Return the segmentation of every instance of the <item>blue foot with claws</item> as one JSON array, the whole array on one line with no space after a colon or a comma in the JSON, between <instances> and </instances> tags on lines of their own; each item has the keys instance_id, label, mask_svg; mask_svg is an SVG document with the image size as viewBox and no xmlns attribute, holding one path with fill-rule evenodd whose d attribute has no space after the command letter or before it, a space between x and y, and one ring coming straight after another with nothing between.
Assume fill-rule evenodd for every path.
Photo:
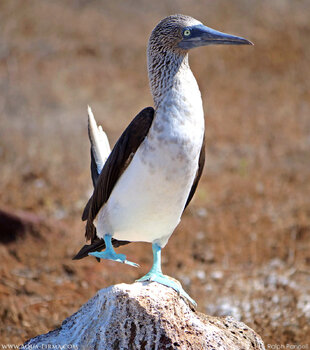
<instances>
[{"instance_id":1,"label":"blue foot with claws","mask_svg":"<svg viewBox=\"0 0 310 350\"><path fill-rule=\"evenodd\" d=\"M152 282L156 282L171 288L175 290L178 294L185 298L196 308L197 304L184 290L179 282L167 276L163 275L162 271L161 270L161 249L157 244L153 244L152 248L153 248L154 263L150 271L144 276L138 280L136 281L139 282L145 282L147 281Z\"/></svg>"},{"instance_id":2,"label":"blue foot with claws","mask_svg":"<svg viewBox=\"0 0 310 350\"><path fill-rule=\"evenodd\" d=\"M104 237L104 240L106 244L106 250L102 252L92 252L87 255L89 255L94 256L101 259L105 259L114 261L127 264L136 267L140 267L139 265L133 262L127 260L125 255L123 254L117 254L114 250L111 240L113 238L109 235L107 233Z\"/></svg>"},{"instance_id":3,"label":"blue foot with claws","mask_svg":"<svg viewBox=\"0 0 310 350\"><path fill-rule=\"evenodd\" d=\"M171 288L173 289L180 295L186 299L195 307L197 307L197 303L186 293L179 282L172 279L167 276L166 276L161 273L152 273L150 272L138 280L136 281L139 282L143 282L147 281L152 282L156 282Z\"/></svg>"}]
</instances>

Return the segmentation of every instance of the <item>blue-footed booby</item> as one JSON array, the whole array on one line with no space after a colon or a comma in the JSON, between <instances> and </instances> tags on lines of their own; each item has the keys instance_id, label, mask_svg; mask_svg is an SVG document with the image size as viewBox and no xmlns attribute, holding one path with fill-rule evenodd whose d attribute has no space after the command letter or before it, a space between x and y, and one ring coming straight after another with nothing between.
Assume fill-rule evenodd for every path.
<instances>
[{"instance_id":1,"label":"blue-footed booby","mask_svg":"<svg viewBox=\"0 0 310 350\"><path fill-rule=\"evenodd\" d=\"M116 253L114 248L131 242L151 242L153 251L153 265L150 271L137 281L155 281L172 288L188 299L191 303L196 304L177 282L162 273L161 266L161 251L165 246L174 230L179 223L183 212L191 200L195 192L203 170L205 154L204 147L204 115L200 90L188 62L188 53L191 48L215 44L248 45L253 44L244 38L227 34L211 29L192 17L178 14L164 18L153 30L149 40L147 52L147 62L150 87L154 102L154 108L150 107L143 109L132 121L120 137L111 152L105 133L98 127L92 114L89 109L89 136L91 143L91 169L94 191L83 212L82 219L87 220L85 236L92 243L83 247L73 259L80 259L90 254L99 259L108 259L135 266L139 265L127 260L125 255Z\"/></svg>"}]
</instances>

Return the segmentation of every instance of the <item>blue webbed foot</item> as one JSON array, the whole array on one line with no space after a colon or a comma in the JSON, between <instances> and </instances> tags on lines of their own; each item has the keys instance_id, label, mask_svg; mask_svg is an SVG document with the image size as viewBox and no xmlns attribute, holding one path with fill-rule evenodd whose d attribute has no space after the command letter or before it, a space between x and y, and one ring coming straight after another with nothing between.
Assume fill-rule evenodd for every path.
<instances>
[{"instance_id":1,"label":"blue webbed foot","mask_svg":"<svg viewBox=\"0 0 310 350\"><path fill-rule=\"evenodd\" d=\"M178 294L185 298L195 307L197 307L197 303L186 293L182 287L180 282L174 280L168 276L166 276L159 272L155 273L151 271L141 278L136 281L139 282L145 282L147 281L152 282L156 282L171 288L175 290Z\"/></svg>"},{"instance_id":2,"label":"blue webbed foot","mask_svg":"<svg viewBox=\"0 0 310 350\"><path fill-rule=\"evenodd\" d=\"M197 304L184 290L179 282L169 277L170 276L163 275L161 268L161 248L158 244L154 243L152 246L154 260L153 265L150 271L136 282L156 282L171 288L178 292L178 294L185 298L196 308Z\"/></svg>"},{"instance_id":3,"label":"blue webbed foot","mask_svg":"<svg viewBox=\"0 0 310 350\"><path fill-rule=\"evenodd\" d=\"M102 252L97 252L99 251L89 253L88 255L94 256L101 259L105 259L114 261L127 264L136 267L140 267L139 265L133 262L127 260L125 255L123 254L117 254L114 250L111 240L112 239L111 235L106 234L104 237L104 240L106 244L106 250Z\"/></svg>"},{"instance_id":4,"label":"blue webbed foot","mask_svg":"<svg viewBox=\"0 0 310 350\"><path fill-rule=\"evenodd\" d=\"M126 259L126 255L122 254L116 254L114 251L114 254L109 251L105 251L101 252L92 252L87 255L91 255L101 259L105 259L114 261L127 264L136 267L140 267L139 265Z\"/></svg>"}]
</instances>

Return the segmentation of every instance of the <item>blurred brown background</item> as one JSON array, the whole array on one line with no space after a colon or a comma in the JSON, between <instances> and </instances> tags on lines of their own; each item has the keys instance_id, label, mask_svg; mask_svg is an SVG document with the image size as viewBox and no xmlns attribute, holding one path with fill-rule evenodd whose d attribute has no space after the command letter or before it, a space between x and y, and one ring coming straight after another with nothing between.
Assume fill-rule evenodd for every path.
<instances>
[{"instance_id":1,"label":"blurred brown background","mask_svg":"<svg viewBox=\"0 0 310 350\"><path fill-rule=\"evenodd\" d=\"M118 250L142 266L139 270L111 262L98 263L91 257L78 262L70 260L84 242L84 226L79 217L91 191L89 145L87 135L87 104L91 104L96 118L107 132L112 145L131 119L144 107L152 104L147 77L145 51L150 32L160 19L172 13L188 14L216 29L245 37L255 43L255 47L210 47L194 50L190 56L190 62L203 96L206 120L207 158L204 174L194 200L164 251L164 272L180 280L184 287L197 302L199 311L217 315L231 315L245 322L259 333L267 344L310 344L310 193L309 189L310 167L310 2L306 0L237 0L233 1L215 0L138 0L114 1L82 0L77 1L9 0L0 2L0 208L14 216L0 215L1 258L0 275L0 343L21 343L29 338L59 326L62 320L74 312L99 289L121 282L131 283L150 268L152 257L150 245L141 243L132 244Z\"/></svg>"}]
</instances>

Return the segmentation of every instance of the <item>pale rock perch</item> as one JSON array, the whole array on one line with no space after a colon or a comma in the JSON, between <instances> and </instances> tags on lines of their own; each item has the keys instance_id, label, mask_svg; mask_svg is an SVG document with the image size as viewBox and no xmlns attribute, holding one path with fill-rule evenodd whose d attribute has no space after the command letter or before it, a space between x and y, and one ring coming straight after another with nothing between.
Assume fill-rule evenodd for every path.
<instances>
[{"instance_id":1,"label":"pale rock perch","mask_svg":"<svg viewBox=\"0 0 310 350\"><path fill-rule=\"evenodd\" d=\"M106 143L100 141L100 132L90 111L89 133L92 159L92 177L94 185L94 192L83 213L83 219L87 220L86 229L86 238L91 240L91 244L84 246L75 258L80 259L90 254L100 259L108 259L135 266L139 265L127 260L125 255L116 253L113 247L139 241L152 243L154 262L150 272L138 281L154 281L172 288L188 299L191 303L196 304L177 282L164 275L161 270L161 250L167 243L169 238L180 221L182 213L193 197L203 170L204 162L204 116L201 95L195 78L189 66L188 55L190 49L197 47L215 44L247 45L252 44L248 40L216 31L186 15L172 15L162 20L153 30L148 43L147 60L150 86L155 108L147 107L136 116L123 133L105 162L106 149L101 149Z\"/></svg>"},{"instance_id":2,"label":"pale rock perch","mask_svg":"<svg viewBox=\"0 0 310 350\"><path fill-rule=\"evenodd\" d=\"M101 290L75 313L66 319L60 327L46 334L40 335L26 342L20 349L76 349L83 350L98 349L102 350L129 349L161 350L165 349L182 350L265 350L264 344L260 336L245 324L237 321L230 317L220 317L208 316L194 311L171 289L156 283L149 284L135 283L130 285L120 284Z\"/></svg>"}]
</instances>

